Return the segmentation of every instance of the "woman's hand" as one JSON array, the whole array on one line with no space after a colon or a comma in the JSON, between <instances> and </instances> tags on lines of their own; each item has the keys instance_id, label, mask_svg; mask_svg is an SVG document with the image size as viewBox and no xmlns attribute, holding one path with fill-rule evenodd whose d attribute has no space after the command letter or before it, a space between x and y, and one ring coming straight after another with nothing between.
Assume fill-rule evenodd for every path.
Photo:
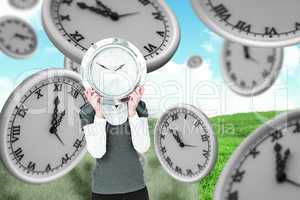
<instances>
[{"instance_id":1,"label":"woman's hand","mask_svg":"<svg viewBox=\"0 0 300 200\"><path fill-rule=\"evenodd\" d=\"M144 94L144 88L142 85L141 87L137 87L135 91L128 97L130 97L128 103L128 113L129 117L132 117L136 115L137 113L136 109Z\"/></svg>"},{"instance_id":2,"label":"woman's hand","mask_svg":"<svg viewBox=\"0 0 300 200\"><path fill-rule=\"evenodd\" d=\"M88 101L92 106L94 109L96 113L96 116L101 119L105 118L104 117L101 103L102 97L97 94L92 88L90 88L85 91L85 95Z\"/></svg>"}]
</instances>

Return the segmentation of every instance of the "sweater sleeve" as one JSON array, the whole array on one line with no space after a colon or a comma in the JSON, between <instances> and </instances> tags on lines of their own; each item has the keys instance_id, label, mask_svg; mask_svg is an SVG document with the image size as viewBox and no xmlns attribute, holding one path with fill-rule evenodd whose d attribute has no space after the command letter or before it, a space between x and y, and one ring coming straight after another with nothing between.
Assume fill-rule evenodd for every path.
<instances>
[{"instance_id":1,"label":"sweater sleeve","mask_svg":"<svg viewBox=\"0 0 300 200\"><path fill-rule=\"evenodd\" d=\"M86 141L86 146L88 151L91 155L92 157L96 158L100 158L104 156L106 152L106 120L104 119L98 119L95 115L95 113L92 107L88 104L86 104L86 105L82 107L80 112L81 126L84 132Z\"/></svg>"},{"instance_id":2,"label":"sweater sleeve","mask_svg":"<svg viewBox=\"0 0 300 200\"><path fill-rule=\"evenodd\" d=\"M141 154L145 153L149 150L150 146L150 139L148 123L148 119L144 117L141 118L136 115L136 116L129 118L129 120L131 132L132 141L133 145L137 152L141 153Z\"/></svg>"}]
</instances>

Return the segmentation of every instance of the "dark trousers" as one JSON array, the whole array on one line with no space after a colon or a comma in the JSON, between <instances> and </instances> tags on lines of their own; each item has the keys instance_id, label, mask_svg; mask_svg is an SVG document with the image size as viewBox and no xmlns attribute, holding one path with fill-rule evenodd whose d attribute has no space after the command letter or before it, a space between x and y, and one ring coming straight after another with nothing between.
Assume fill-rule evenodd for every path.
<instances>
[{"instance_id":1,"label":"dark trousers","mask_svg":"<svg viewBox=\"0 0 300 200\"><path fill-rule=\"evenodd\" d=\"M144 189L134 192L122 194L117 194L107 195L92 193L92 200L149 200L149 197L147 188L145 187Z\"/></svg>"}]
</instances>

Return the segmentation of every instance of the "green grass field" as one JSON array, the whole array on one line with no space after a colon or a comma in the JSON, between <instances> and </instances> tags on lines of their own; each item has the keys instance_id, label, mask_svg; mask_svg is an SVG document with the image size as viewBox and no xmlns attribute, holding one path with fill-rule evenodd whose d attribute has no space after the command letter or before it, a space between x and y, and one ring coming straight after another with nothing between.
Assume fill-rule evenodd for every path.
<instances>
[{"instance_id":1,"label":"green grass field","mask_svg":"<svg viewBox=\"0 0 300 200\"><path fill-rule=\"evenodd\" d=\"M266 121L274 117L278 113L272 112L260 113L256 114L252 113L234 115L217 117L210 119L213 125L217 135L219 144L219 155L217 164L213 172L199 184L188 185L179 183L174 180L170 177L162 170L154 153L153 144L153 140L151 150L146 154L145 177L151 200L192 200L196 199L207 200L212 200L215 186L222 169L233 152L244 139L253 131ZM41 185L32 185L23 183L10 176L2 164L0 164L0 200L86 200L90 199L90 187L91 178L90 173L93 168L95 161L87 154L80 164L66 176L52 183ZM150 120L150 129L152 135L156 120Z\"/></svg>"}]
</instances>

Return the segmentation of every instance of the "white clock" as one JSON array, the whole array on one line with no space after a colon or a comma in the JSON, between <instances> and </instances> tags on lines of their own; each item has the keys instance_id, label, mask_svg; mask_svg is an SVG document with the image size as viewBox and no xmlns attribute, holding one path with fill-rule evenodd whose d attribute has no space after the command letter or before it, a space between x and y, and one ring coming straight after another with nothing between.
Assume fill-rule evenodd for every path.
<instances>
[{"instance_id":1,"label":"white clock","mask_svg":"<svg viewBox=\"0 0 300 200\"><path fill-rule=\"evenodd\" d=\"M281 70L283 62L283 48L262 48L245 46L237 43L226 41L224 44L222 56L221 67L223 78L226 83L230 89L236 93L243 96L253 96L258 95L264 92L272 86L276 80Z\"/></svg>"},{"instance_id":2,"label":"white clock","mask_svg":"<svg viewBox=\"0 0 300 200\"><path fill-rule=\"evenodd\" d=\"M91 45L101 40L114 37L126 39L138 47L144 56L147 62L148 72L153 71L161 67L170 60L179 45L180 33L178 23L175 16L163 0L127 0L126 3L115 0L45 0L43 4L43 23L46 31L49 37L57 47L68 57L76 63L80 63L85 53Z\"/></svg>"},{"instance_id":3,"label":"white clock","mask_svg":"<svg viewBox=\"0 0 300 200\"><path fill-rule=\"evenodd\" d=\"M233 0L192 0L193 7L204 23L215 32L228 40L250 46L271 47L287 46L294 45L300 42L300 14L298 10L300 6L300 1L294 0L271 0L249 1Z\"/></svg>"},{"instance_id":4,"label":"white clock","mask_svg":"<svg viewBox=\"0 0 300 200\"><path fill-rule=\"evenodd\" d=\"M0 123L0 147L1 159L11 174L23 181L31 183L43 183L55 180L63 176L76 166L86 153L84 134L81 128L79 116L80 107L86 104L86 100L84 94L84 89L79 75L68 70L58 69L48 69L33 75L21 83L14 91L8 99L3 108Z\"/></svg>"},{"instance_id":5,"label":"white clock","mask_svg":"<svg viewBox=\"0 0 300 200\"><path fill-rule=\"evenodd\" d=\"M19 18L11 16L0 17L0 49L7 55L17 59L26 58L32 55L35 51L37 47L37 37L35 32L33 28L26 22Z\"/></svg>"},{"instance_id":6,"label":"white clock","mask_svg":"<svg viewBox=\"0 0 300 200\"><path fill-rule=\"evenodd\" d=\"M80 64L78 64L74 62L70 59L66 57L64 59L64 68L75 72L80 73Z\"/></svg>"},{"instance_id":7,"label":"white clock","mask_svg":"<svg viewBox=\"0 0 300 200\"><path fill-rule=\"evenodd\" d=\"M299 144L300 138L300 110L284 114L265 124L246 139L240 146L232 156L226 165L219 179L215 193L215 200L280 200L285 199L294 200L299 199L300 181L299 167L300 163L300 148Z\"/></svg>"},{"instance_id":8,"label":"white clock","mask_svg":"<svg viewBox=\"0 0 300 200\"><path fill-rule=\"evenodd\" d=\"M163 168L174 178L183 182L193 182L198 181L208 175L215 165L218 150L216 137L207 117L198 109L196 107L188 105L184 105L172 108L165 112L156 124L154 140L156 154Z\"/></svg>"},{"instance_id":9,"label":"white clock","mask_svg":"<svg viewBox=\"0 0 300 200\"><path fill-rule=\"evenodd\" d=\"M37 6L38 0L9 0L10 5L11 5L16 8L18 9L22 9L23 10L33 8L36 4Z\"/></svg>"}]
</instances>

